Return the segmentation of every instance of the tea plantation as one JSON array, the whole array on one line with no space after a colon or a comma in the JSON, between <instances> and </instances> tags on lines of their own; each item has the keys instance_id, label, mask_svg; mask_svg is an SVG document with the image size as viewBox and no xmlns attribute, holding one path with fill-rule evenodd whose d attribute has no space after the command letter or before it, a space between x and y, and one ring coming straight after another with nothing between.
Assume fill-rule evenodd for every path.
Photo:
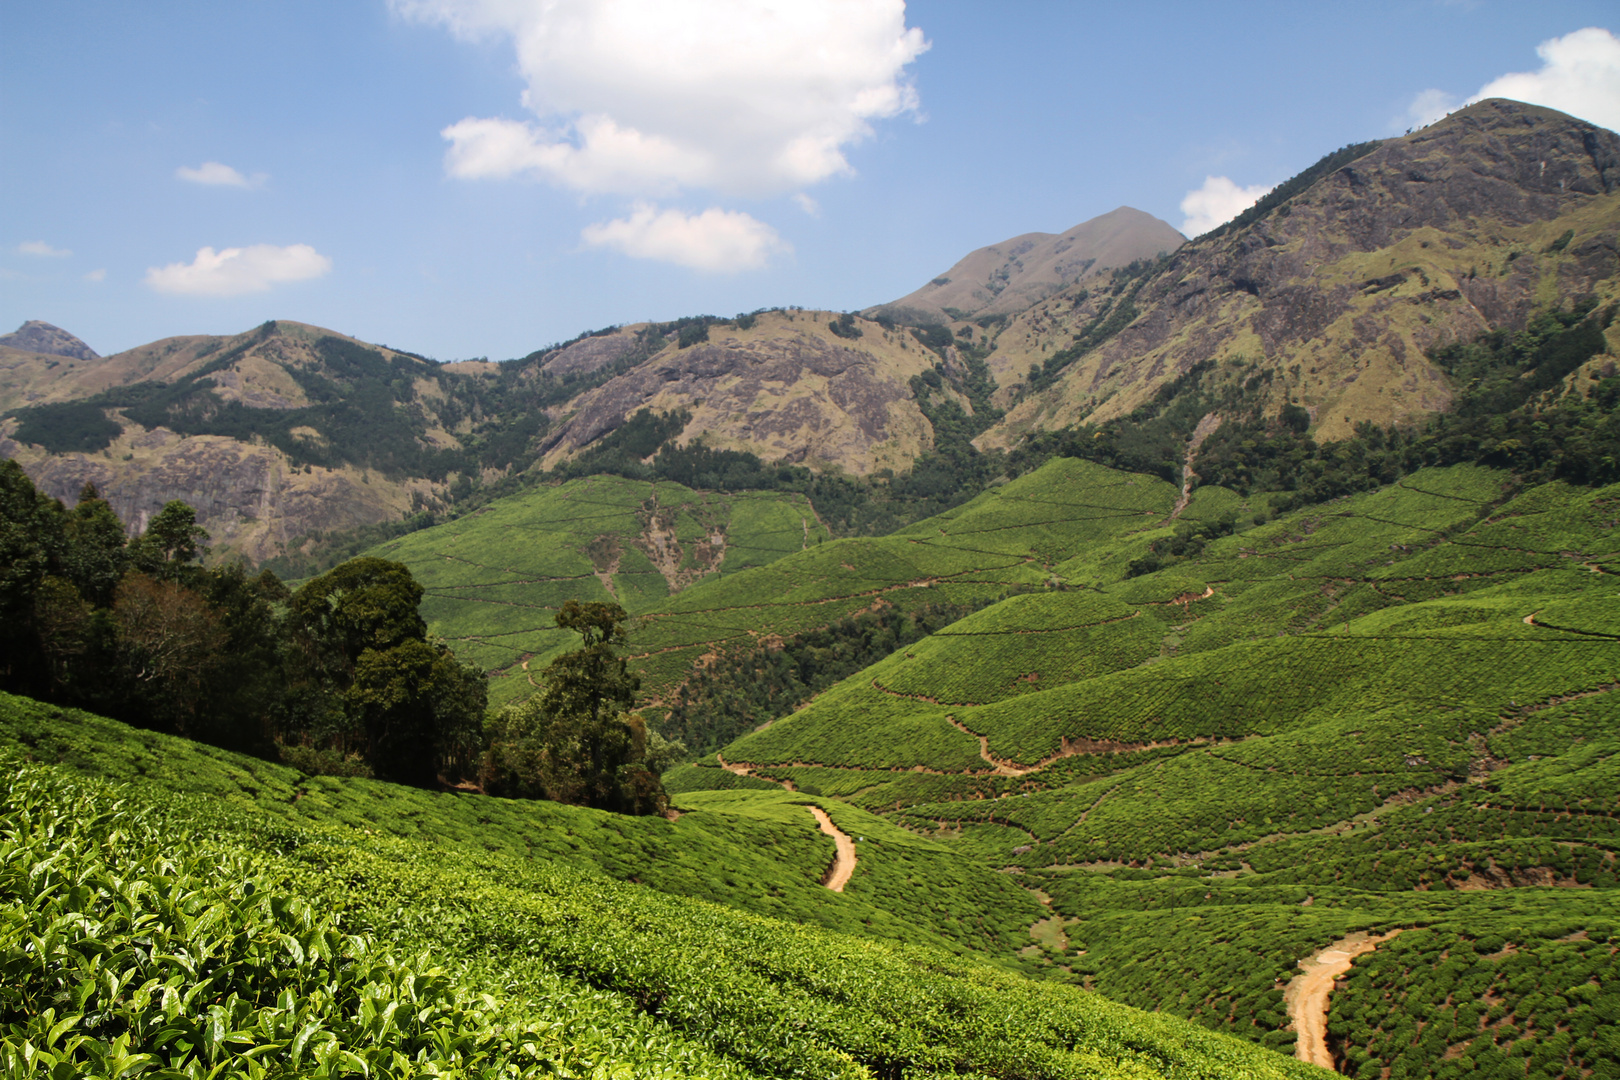
<instances>
[{"instance_id":1,"label":"tea plantation","mask_svg":"<svg viewBox=\"0 0 1620 1080\"><path fill-rule=\"evenodd\" d=\"M521 495L377 549L423 580L432 627L496 671L497 701L527 694L526 668L564 645L549 616L567 598L617 599L638 616L631 649L654 720L693 678L745 680L814 632L865 633L860 670L664 776L679 818L642 818L301 772L20 699L0 699L0 741L27 760L7 800L7 1066L25 1075L67 1054L73 1071L475 1075L1302 1076L1288 990L1303 961L1351 934L1391 934L1334 985L1325 1017L1329 1052L1354 1076L1620 1077L1620 487L1521 486L1508 473L1471 464L1417 471L1386 487L1276 516L1271 497L1198 487L1182 511L1168 482L1058 458L951 511L883 538L830 539L796 496L702 494L670 484L595 477ZM820 886L834 853L810 806L855 840L859 864L841 895ZM1206 537L1155 571L1142 556L1192 523ZM870 612L931 613L927 630L882 639ZM160 950L149 926L199 944Z\"/></svg>"},{"instance_id":2,"label":"tea plantation","mask_svg":"<svg viewBox=\"0 0 1620 1080\"><path fill-rule=\"evenodd\" d=\"M1483 1061L1490 1076L1620 1076L1620 1046L1610 1038L1620 980L1620 928L1613 919L1620 802L1620 488L1515 487L1507 474L1475 465L1422 471L1380 490L1269 519L1263 506L1195 556L1153 573L1130 576L1129 560L1168 528L1161 518L1056 555L1041 588L981 609L824 692L794 713L723 748L719 757L745 778L700 761L671 779L688 788L767 780L865 807L1008 873L1041 896L1051 914L1025 951L1061 978L1286 1050L1295 1040L1283 993L1300 960L1353 931L1406 932L1360 960L1332 998L1328 1043L1345 1070L1367 1076L1465 1076ZM1481 1008L1467 1011L1441 975L1466 970ZM766 571L792 574L797 556ZM1072 511L1077 532L1095 523Z\"/></svg>"},{"instance_id":3,"label":"tea plantation","mask_svg":"<svg viewBox=\"0 0 1620 1080\"><path fill-rule=\"evenodd\" d=\"M1032 981L936 950L832 933L617 882L547 861L465 852L338 825L288 825L225 800L177 794L149 781L119 788L61 767L31 766L9 750L0 802L0 1069L13 1076L834 1076L1169 1077L1266 1078L1310 1075L1310 1067L1168 1017L1139 1013L1080 991Z\"/></svg>"}]
</instances>

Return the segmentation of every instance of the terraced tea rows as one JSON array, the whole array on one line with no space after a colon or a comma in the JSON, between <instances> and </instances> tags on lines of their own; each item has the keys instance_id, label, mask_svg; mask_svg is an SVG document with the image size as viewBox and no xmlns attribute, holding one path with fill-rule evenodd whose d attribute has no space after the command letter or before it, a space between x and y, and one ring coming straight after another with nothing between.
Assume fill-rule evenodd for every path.
<instances>
[{"instance_id":1,"label":"terraced tea rows","mask_svg":"<svg viewBox=\"0 0 1620 1080\"><path fill-rule=\"evenodd\" d=\"M1306 1068L1258 1047L940 952L833 934L494 853L475 856L335 825L265 827L261 809L173 794L150 782L121 789L20 762L10 751L0 798L0 931L0 1068L11 1074L87 1075L644 1076L1001 1076L1268 1080L1309 1075Z\"/></svg>"},{"instance_id":2,"label":"terraced tea rows","mask_svg":"<svg viewBox=\"0 0 1620 1080\"><path fill-rule=\"evenodd\" d=\"M427 592L421 609L432 630L453 642L458 654L493 671L492 698L498 703L533 693L523 663L537 667L567 644L571 635L554 627L551 616L568 599L618 602L632 613L645 611L704 578L764 565L822 542L827 534L804 497L771 493L699 493L670 482L638 482L610 476L597 476L534 490L494 502L467 516L378 546L368 553L407 564Z\"/></svg>"},{"instance_id":3,"label":"terraced tea rows","mask_svg":"<svg viewBox=\"0 0 1620 1080\"><path fill-rule=\"evenodd\" d=\"M1619 885L1620 776L1614 736L1620 674L1620 586L1615 586L1617 488L1587 490L1556 483L1515 493L1503 474L1471 466L1418 473L1396 486L1238 530L1167 570L1127 578L1128 556L1161 528L1093 545L1054 568L1069 591L1045 589L990 606L881 661L721 752L753 775L870 808L1013 875L1052 904L1034 950L1056 971L1130 1002L1163 1009L1285 1049L1294 1042L1281 996L1298 960L1351 932L1425 926L1515 930L1515 895L1570 926L1589 925L1615 956L1606 892ZM1335 1055L1368 1076L1399 1065L1408 1075L1450 1075L1487 1043L1528 1075L1602 1075L1607 1052L1578 993L1551 1022L1508 1012L1475 1028L1441 1017L1447 1035L1329 1030ZM1417 1001L1426 977L1383 966L1371 999L1335 996L1333 1008L1383 1015L1385 995ZM1567 1030L1561 1050L1533 1057L1514 1040ZM681 775L693 787L719 772L700 765ZM1614 972L1591 969L1601 999ZM1548 953L1534 969L1559 970Z\"/></svg>"}]
</instances>

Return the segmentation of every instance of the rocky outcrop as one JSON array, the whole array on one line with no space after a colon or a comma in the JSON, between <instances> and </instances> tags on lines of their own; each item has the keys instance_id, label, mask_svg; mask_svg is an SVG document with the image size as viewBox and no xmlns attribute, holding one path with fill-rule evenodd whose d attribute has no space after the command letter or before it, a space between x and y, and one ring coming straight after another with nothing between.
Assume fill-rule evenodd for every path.
<instances>
[{"instance_id":1,"label":"rocky outcrop","mask_svg":"<svg viewBox=\"0 0 1620 1080\"><path fill-rule=\"evenodd\" d=\"M255 562L284 552L289 541L305 535L398 519L411 508L414 496L432 496L434 486L423 480L391 481L379 475L351 469L294 468L276 449L214 435L183 437L161 428L150 431L131 429L103 454L48 454L0 435L0 457L16 459L40 489L72 506L85 483L94 483L133 535L142 531L150 518L170 500L179 499L193 506L219 554L244 556Z\"/></svg>"},{"instance_id":2,"label":"rocky outcrop","mask_svg":"<svg viewBox=\"0 0 1620 1080\"><path fill-rule=\"evenodd\" d=\"M643 407L658 412L691 411L692 419L681 436L682 442L701 437L711 447L751 451L766 460L839 468L862 475L884 467L902 469L932 444L932 428L917 405L909 385L911 377L931 368L938 358L905 333L858 320L860 338L838 337L829 328L834 312L762 313L747 330L715 323L709 341L683 349L671 345L642 364L570 402L559 414L560 422L542 444L547 465L559 461L604 436Z\"/></svg>"}]
</instances>

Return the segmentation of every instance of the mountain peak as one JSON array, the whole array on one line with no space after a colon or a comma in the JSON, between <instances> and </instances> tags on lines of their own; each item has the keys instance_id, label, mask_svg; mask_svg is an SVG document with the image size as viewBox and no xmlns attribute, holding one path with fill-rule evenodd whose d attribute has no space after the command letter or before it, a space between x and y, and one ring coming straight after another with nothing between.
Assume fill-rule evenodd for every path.
<instances>
[{"instance_id":1,"label":"mountain peak","mask_svg":"<svg viewBox=\"0 0 1620 1080\"><path fill-rule=\"evenodd\" d=\"M98 354L76 336L56 326L40 320L28 320L12 333L0 336L0 346L40 354L61 356L84 360L99 360Z\"/></svg>"},{"instance_id":2,"label":"mountain peak","mask_svg":"<svg viewBox=\"0 0 1620 1080\"><path fill-rule=\"evenodd\" d=\"M971 252L943 274L903 298L867 310L869 315L884 315L912 324L942 323L988 315L1016 315L1086 277L1179 248L1185 239L1168 224L1138 209L1122 206L1056 235L1037 232L1024 234Z\"/></svg>"}]
</instances>

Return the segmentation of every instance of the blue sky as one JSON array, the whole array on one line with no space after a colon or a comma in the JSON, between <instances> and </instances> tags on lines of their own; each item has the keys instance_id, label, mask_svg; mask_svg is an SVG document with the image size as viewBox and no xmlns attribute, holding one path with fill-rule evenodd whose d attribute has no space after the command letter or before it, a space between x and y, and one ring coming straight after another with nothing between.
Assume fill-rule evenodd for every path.
<instances>
[{"instance_id":1,"label":"blue sky","mask_svg":"<svg viewBox=\"0 0 1620 1080\"><path fill-rule=\"evenodd\" d=\"M788 305L848 310L904 295L974 248L1027 231L1057 232L1123 204L1184 227L1184 200L1211 221L1343 144L1391 134L1494 86L1620 126L1620 20L1609 2L1203 3L985 3L882 0L562 1L546 10L526 0L217 0L142 4L56 1L0 4L0 330L37 317L71 330L104 355L173 334L238 332L270 318L297 319L442 359L514 357L605 324Z\"/></svg>"}]
</instances>

